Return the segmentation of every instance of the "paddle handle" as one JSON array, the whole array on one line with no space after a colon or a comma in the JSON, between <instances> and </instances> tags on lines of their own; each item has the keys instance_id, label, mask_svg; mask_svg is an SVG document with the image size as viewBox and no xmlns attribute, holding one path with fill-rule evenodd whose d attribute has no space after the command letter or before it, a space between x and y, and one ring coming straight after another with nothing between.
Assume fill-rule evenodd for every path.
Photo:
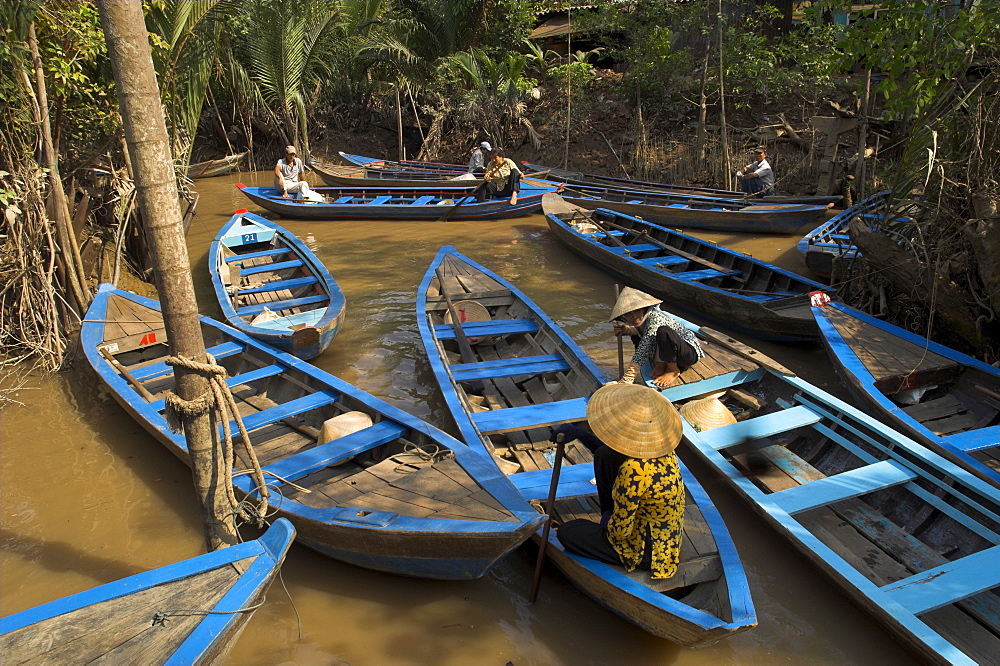
<instances>
[{"instance_id":1,"label":"paddle handle","mask_svg":"<svg viewBox=\"0 0 1000 666\"><path fill-rule=\"evenodd\" d=\"M556 437L556 450L548 497L546 504L546 519L542 531L538 557L535 568L532 586L528 600L530 604L535 602L540 585L549 533L551 525L561 466L564 455L564 433L560 432Z\"/></svg>"},{"instance_id":2,"label":"paddle handle","mask_svg":"<svg viewBox=\"0 0 1000 666\"><path fill-rule=\"evenodd\" d=\"M484 181L478 185L468 194L462 197L457 204L456 204L443 214L437 221L442 222L447 221L455 211L465 203L466 199L477 194L482 187L487 183Z\"/></svg>"},{"instance_id":3,"label":"paddle handle","mask_svg":"<svg viewBox=\"0 0 1000 666\"><path fill-rule=\"evenodd\" d=\"M106 347L100 347L99 350L101 354L116 370L122 376L133 386L147 402L152 402L156 400L155 396L150 392L110 353Z\"/></svg>"},{"instance_id":4,"label":"paddle handle","mask_svg":"<svg viewBox=\"0 0 1000 666\"><path fill-rule=\"evenodd\" d=\"M439 290L445 301L452 320L452 324L456 332L456 337L462 357L463 363L475 362L475 357L470 344L462 326L459 315L446 289L443 275L439 266L434 269L439 282Z\"/></svg>"},{"instance_id":5,"label":"paddle handle","mask_svg":"<svg viewBox=\"0 0 1000 666\"><path fill-rule=\"evenodd\" d=\"M617 343L618 360L619 372L619 377L624 376L625 369L624 362L623 333L620 331L616 331ZM616 283L615 285L615 295L616 303L620 295L620 285Z\"/></svg>"}]
</instances>

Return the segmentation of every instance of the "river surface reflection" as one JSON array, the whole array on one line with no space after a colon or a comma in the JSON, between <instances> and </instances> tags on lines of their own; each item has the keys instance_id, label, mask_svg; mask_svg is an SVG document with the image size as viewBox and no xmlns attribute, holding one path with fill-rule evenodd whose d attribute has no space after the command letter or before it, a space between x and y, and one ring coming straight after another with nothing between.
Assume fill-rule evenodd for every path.
<instances>
[{"instance_id":1,"label":"river surface reflection","mask_svg":"<svg viewBox=\"0 0 1000 666\"><path fill-rule=\"evenodd\" d=\"M548 568L536 604L527 604L536 550L529 543L482 579L470 582L445 582L399 578L341 564L295 544L289 552L282 573L231 655L232 664L494 664L618 664L905 663L913 660L883 630L848 601L694 457L681 452L726 519L745 564L759 618L759 627L712 646L690 651L649 635L592 602ZM2 548L0 555L0 615L5 615L118 578L200 554L204 547L189 471L118 407L80 358L76 368L54 377L34 380L16 395L22 404L3 407L0 476ZM615 279L563 248L550 235L541 214L494 222L327 222L287 220L268 214L301 237L323 260L347 296L347 318L339 337L314 364L454 434L455 430L419 343L413 301L418 283L439 246L449 244L513 282L554 318L610 376L617 372L617 351L606 320L613 299ZM207 273L207 251L215 232L237 207L252 207L233 183L270 184L270 173L244 174L197 181L201 201L187 239L201 312L219 317ZM821 347L782 347L737 335L828 391L844 396ZM700 234L706 238L802 273L806 270L794 247L799 236L754 237L737 234Z\"/></svg>"}]
</instances>

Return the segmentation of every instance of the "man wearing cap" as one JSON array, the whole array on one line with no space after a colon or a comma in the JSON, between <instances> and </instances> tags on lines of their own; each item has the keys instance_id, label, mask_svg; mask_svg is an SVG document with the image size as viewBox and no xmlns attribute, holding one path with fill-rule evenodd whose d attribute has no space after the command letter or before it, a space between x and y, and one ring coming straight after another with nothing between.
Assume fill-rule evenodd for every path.
<instances>
[{"instance_id":1,"label":"man wearing cap","mask_svg":"<svg viewBox=\"0 0 1000 666\"><path fill-rule=\"evenodd\" d=\"M483 140L473 151L469 163L468 172L480 179L485 173L487 158L486 154L492 151L491 144Z\"/></svg>"},{"instance_id":2,"label":"man wearing cap","mask_svg":"<svg viewBox=\"0 0 1000 666\"><path fill-rule=\"evenodd\" d=\"M650 570L653 579L671 578L676 572L680 557L684 508L684 487L675 450L682 436L680 416L669 400L657 391L635 384L609 384L599 389L592 395L587 407L588 424L599 442L580 440L594 451L594 471L602 517L600 524L583 518L569 521L556 528L558 539L567 550L582 556L621 566L630 572L638 568Z\"/></svg>"},{"instance_id":3,"label":"man wearing cap","mask_svg":"<svg viewBox=\"0 0 1000 666\"><path fill-rule=\"evenodd\" d=\"M774 184L774 176L773 171L767 159L766 148L762 145L756 147L753 152L755 160L736 173L737 177L740 181L741 188L744 193L755 195L759 198L772 193Z\"/></svg>"},{"instance_id":4,"label":"man wearing cap","mask_svg":"<svg viewBox=\"0 0 1000 666\"><path fill-rule=\"evenodd\" d=\"M294 145L285 146L286 156L278 160L274 170L275 176L275 188L281 191L284 198L291 194L299 194L304 197L311 192L307 182L304 178L305 167L301 159L297 157L297 151Z\"/></svg>"},{"instance_id":5,"label":"man wearing cap","mask_svg":"<svg viewBox=\"0 0 1000 666\"><path fill-rule=\"evenodd\" d=\"M521 173L516 164L510 159L505 157L502 150L498 149L491 152L489 169L483 174L484 183L476 190L477 200L483 202L489 199L502 198L508 198L511 205L516 204L520 187Z\"/></svg>"},{"instance_id":6,"label":"man wearing cap","mask_svg":"<svg viewBox=\"0 0 1000 666\"><path fill-rule=\"evenodd\" d=\"M705 356L696 335L680 321L657 307L662 301L649 294L626 286L621 292L612 310L610 319L617 335L629 335L635 345L635 353L627 370L618 383L632 383L642 366L647 362L651 363L652 384L659 388L666 388L676 381L680 374Z\"/></svg>"}]
</instances>

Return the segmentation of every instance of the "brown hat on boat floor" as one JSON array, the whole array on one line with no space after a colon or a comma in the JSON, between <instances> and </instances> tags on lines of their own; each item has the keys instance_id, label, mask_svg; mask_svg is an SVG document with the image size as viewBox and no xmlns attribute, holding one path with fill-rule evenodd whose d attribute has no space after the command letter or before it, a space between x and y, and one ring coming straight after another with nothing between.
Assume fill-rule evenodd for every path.
<instances>
[{"instance_id":1,"label":"brown hat on boat floor","mask_svg":"<svg viewBox=\"0 0 1000 666\"><path fill-rule=\"evenodd\" d=\"M636 384L608 384L598 389L591 397L587 406L587 419L594 434L609 447L629 457L643 459L660 457L672 453L679 443L682 435L682 427L680 415L668 399L654 389Z\"/></svg>"},{"instance_id":2,"label":"brown hat on boat floor","mask_svg":"<svg viewBox=\"0 0 1000 666\"><path fill-rule=\"evenodd\" d=\"M715 393L705 397L690 401L681 406L679 410L680 415L699 431L704 431L731 424L736 423L736 419L726 406L719 399L720 393Z\"/></svg>"},{"instance_id":3,"label":"brown hat on boat floor","mask_svg":"<svg viewBox=\"0 0 1000 666\"><path fill-rule=\"evenodd\" d=\"M613 308L609 321L612 321L624 314L641 308L661 304L662 300L658 299L651 295L630 287L625 287L620 293L618 298Z\"/></svg>"}]
</instances>

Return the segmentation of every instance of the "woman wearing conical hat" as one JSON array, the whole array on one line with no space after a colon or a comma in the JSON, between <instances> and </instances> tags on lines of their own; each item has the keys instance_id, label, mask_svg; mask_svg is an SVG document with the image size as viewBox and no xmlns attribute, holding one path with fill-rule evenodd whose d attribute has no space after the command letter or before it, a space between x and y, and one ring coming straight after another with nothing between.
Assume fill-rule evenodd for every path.
<instances>
[{"instance_id":1,"label":"woman wearing conical hat","mask_svg":"<svg viewBox=\"0 0 1000 666\"><path fill-rule=\"evenodd\" d=\"M626 286L621 292L613 308L610 319L613 323L616 334L630 335L635 345L635 353L629 366L619 383L632 383L643 364L649 362L652 367L652 382L656 387L665 388L671 385L681 373L703 358L704 354L695 335L678 320L657 307L662 301L644 292Z\"/></svg>"},{"instance_id":2,"label":"woman wearing conical hat","mask_svg":"<svg viewBox=\"0 0 1000 666\"><path fill-rule=\"evenodd\" d=\"M680 416L669 400L656 390L635 384L608 384L593 393L587 407L587 419L594 436L578 438L594 452L594 468L602 519L600 523L582 519L568 521L557 528L558 539L567 550L582 556L622 566L628 571L650 569L652 578L660 579L673 577L679 563L684 511L684 487L675 450L681 438L682 428ZM573 437L586 432L573 426L562 426L569 436Z\"/></svg>"}]
</instances>

